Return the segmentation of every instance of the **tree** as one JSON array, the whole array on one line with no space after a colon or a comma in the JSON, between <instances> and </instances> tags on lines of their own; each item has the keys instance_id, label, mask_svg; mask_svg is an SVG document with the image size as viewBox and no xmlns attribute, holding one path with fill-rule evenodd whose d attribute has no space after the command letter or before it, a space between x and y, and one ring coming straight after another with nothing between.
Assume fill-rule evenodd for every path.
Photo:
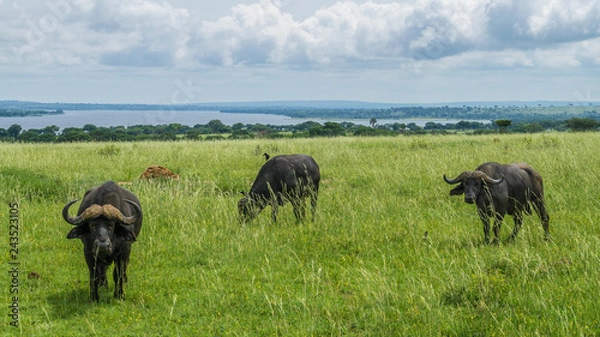
<instances>
[{"instance_id":1,"label":"tree","mask_svg":"<svg viewBox=\"0 0 600 337\"><path fill-rule=\"evenodd\" d=\"M57 138L58 137L54 134L48 133L43 133L39 135L35 138L36 143L37 142L41 142L48 143L56 142Z\"/></svg>"},{"instance_id":2,"label":"tree","mask_svg":"<svg viewBox=\"0 0 600 337\"><path fill-rule=\"evenodd\" d=\"M37 140L36 139L40 133L39 130L34 129L30 129L19 134L17 138L19 141L26 142L34 142Z\"/></svg>"},{"instance_id":3,"label":"tree","mask_svg":"<svg viewBox=\"0 0 600 337\"><path fill-rule=\"evenodd\" d=\"M200 137L200 132L198 132L197 130L189 129L186 134L186 138L192 140L198 140Z\"/></svg>"},{"instance_id":4,"label":"tree","mask_svg":"<svg viewBox=\"0 0 600 337\"><path fill-rule=\"evenodd\" d=\"M239 122L234 124L233 123L232 128L235 132L236 131L242 130L245 126L243 123Z\"/></svg>"},{"instance_id":5,"label":"tree","mask_svg":"<svg viewBox=\"0 0 600 337\"><path fill-rule=\"evenodd\" d=\"M501 134L502 133L505 133L507 128L511 125L512 121L510 120L496 120L495 123L500 129Z\"/></svg>"},{"instance_id":6,"label":"tree","mask_svg":"<svg viewBox=\"0 0 600 337\"><path fill-rule=\"evenodd\" d=\"M312 137L325 136L330 137L341 136L345 136L346 132L344 128L342 128L340 124L333 122L325 122L323 127L319 125L311 127L309 131L309 136Z\"/></svg>"},{"instance_id":7,"label":"tree","mask_svg":"<svg viewBox=\"0 0 600 337\"><path fill-rule=\"evenodd\" d=\"M364 126L359 126L354 130L353 135L356 136L376 136L377 134L377 130Z\"/></svg>"},{"instance_id":8,"label":"tree","mask_svg":"<svg viewBox=\"0 0 600 337\"><path fill-rule=\"evenodd\" d=\"M309 137L317 137L321 135L323 127L319 124L318 126L314 126L312 127L308 130L309 134Z\"/></svg>"},{"instance_id":9,"label":"tree","mask_svg":"<svg viewBox=\"0 0 600 337\"><path fill-rule=\"evenodd\" d=\"M598 127L599 123L595 120L587 118L572 118L570 119L565 121L565 125L570 129L573 131L578 132L589 131L597 127Z\"/></svg>"},{"instance_id":10,"label":"tree","mask_svg":"<svg viewBox=\"0 0 600 337\"><path fill-rule=\"evenodd\" d=\"M208 122L207 126L211 129L212 133L221 133L222 129L226 126L219 120L212 120Z\"/></svg>"},{"instance_id":11,"label":"tree","mask_svg":"<svg viewBox=\"0 0 600 337\"><path fill-rule=\"evenodd\" d=\"M109 141L114 140L116 139L112 132L112 131L105 127L99 127L89 131L89 135L93 141ZM65 132L65 130L63 130L63 135Z\"/></svg>"},{"instance_id":12,"label":"tree","mask_svg":"<svg viewBox=\"0 0 600 337\"><path fill-rule=\"evenodd\" d=\"M321 126L321 124L317 122L312 121L308 121L297 125L297 130L302 131L310 130L316 127L320 128Z\"/></svg>"},{"instance_id":13,"label":"tree","mask_svg":"<svg viewBox=\"0 0 600 337\"><path fill-rule=\"evenodd\" d=\"M345 135L345 131L341 126L340 124L333 122L325 122L322 131L323 131L323 135L331 137L338 136L343 136Z\"/></svg>"},{"instance_id":14,"label":"tree","mask_svg":"<svg viewBox=\"0 0 600 337\"><path fill-rule=\"evenodd\" d=\"M157 137L157 139L162 140L166 140L173 141L177 140L177 136L175 133L169 132L165 132Z\"/></svg>"},{"instance_id":15,"label":"tree","mask_svg":"<svg viewBox=\"0 0 600 337\"><path fill-rule=\"evenodd\" d=\"M60 142L72 142L89 141L92 139L90 135L84 132L83 130L75 128L68 128L64 129L60 136L56 139Z\"/></svg>"},{"instance_id":16,"label":"tree","mask_svg":"<svg viewBox=\"0 0 600 337\"><path fill-rule=\"evenodd\" d=\"M44 134L55 136L56 136L60 128L58 126L54 125L50 126L48 126L43 129L42 132Z\"/></svg>"},{"instance_id":17,"label":"tree","mask_svg":"<svg viewBox=\"0 0 600 337\"><path fill-rule=\"evenodd\" d=\"M429 130L437 130L442 129L444 128L442 124L434 122L426 122L424 129Z\"/></svg>"},{"instance_id":18,"label":"tree","mask_svg":"<svg viewBox=\"0 0 600 337\"><path fill-rule=\"evenodd\" d=\"M166 127L167 132L177 134L182 134L186 132L190 128L179 123L171 123Z\"/></svg>"},{"instance_id":19,"label":"tree","mask_svg":"<svg viewBox=\"0 0 600 337\"><path fill-rule=\"evenodd\" d=\"M375 129L375 127L377 123L377 119L375 118L371 118L369 122L369 123L373 129L374 127Z\"/></svg>"},{"instance_id":20,"label":"tree","mask_svg":"<svg viewBox=\"0 0 600 337\"><path fill-rule=\"evenodd\" d=\"M22 128L21 126L17 124L12 124L7 130L9 136L14 138L16 139L22 130Z\"/></svg>"},{"instance_id":21,"label":"tree","mask_svg":"<svg viewBox=\"0 0 600 337\"><path fill-rule=\"evenodd\" d=\"M96 130L98 128L95 125L91 124L88 124L84 125L82 129L84 130L82 131L88 132Z\"/></svg>"},{"instance_id":22,"label":"tree","mask_svg":"<svg viewBox=\"0 0 600 337\"><path fill-rule=\"evenodd\" d=\"M423 129L419 126L415 124L417 123L411 122L406 125L406 128L413 132L418 132L422 130Z\"/></svg>"},{"instance_id":23,"label":"tree","mask_svg":"<svg viewBox=\"0 0 600 337\"><path fill-rule=\"evenodd\" d=\"M257 133L264 134L270 133L275 131L271 128L272 127L263 124L257 123L250 128L250 131Z\"/></svg>"},{"instance_id":24,"label":"tree","mask_svg":"<svg viewBox=\"0 0 600 337\"><path fill-rule=\"evenodd\" d=\"M252 136L248 130L244 129L240 129L238 130L234 130L230 138L233 139L245 139L252 138Z\"/></svg>"},{"instance_id":25,"label":"tree","mask_svg":"<svg viewBox=\"0 0 600 337\"><path fill-rule=\"evenodd\" d=\"M400 131L406 128L406 125L402 123L396 122L394 123L393 123L389 126L391 130L396 131Z\"/></svg>"},{"instance_id":26,"label":"tree","mask_svg":"<svg viewBox=\"0 0 600 337\"><path fill-rule=\"evenodd\" d=\"M345 129L350 129L356 127L356 124L351 122L346 121L342 121L344 122L338 123Z\"/></svg>"},{"instance_id":27,"label":"tree","mask_svg":"<svg viewBox=\"0 0 600 337\"><path fill-rule=\"evenodd\" d=\"M522 130L527 133L537 133L545 131L544 127L538 123L534 123L536 122L532 123L527 123L524 125L523 126Z\"/></svg>"}]
</instances>

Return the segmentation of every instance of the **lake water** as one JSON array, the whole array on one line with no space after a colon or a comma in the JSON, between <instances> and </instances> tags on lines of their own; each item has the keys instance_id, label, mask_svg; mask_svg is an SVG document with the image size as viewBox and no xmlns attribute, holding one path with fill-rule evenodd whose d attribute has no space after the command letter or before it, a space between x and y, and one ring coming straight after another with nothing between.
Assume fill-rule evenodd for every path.
<instances>
[{"instance_id":1,"label":"lake water","mask_svg":"<svg viewBox=\"0 0 600 337\"><path fill-rule=\"evenodd\" d=\"M344 120L322 119L296 119L281 115L261 114L223 113L217 111L181 111L129 110L70 110L61 115L51 115L27 117L0 117L0 128L7 128L13 124L19 124L24 130L33 129L39 129L49 126L55 125L62 129L69 127L76 127L80 128L87 124L106 127L115 126L150 125L163 125L173 123L178 123L188 126L193 126L197 124L206 124L212 120L219 120L226 125L232 125L236 123L250 124L295 125L311 120L322 123L329 121L340 122ZM423 127L428 120L378 120L379 125L395 123L395 122L406 123L413 122ZM347 118L347 121L360 125L369 125L369 119L352 120ZM460 120L435 121L442 123L455 123Z\"/></svg>"}]
</instances>

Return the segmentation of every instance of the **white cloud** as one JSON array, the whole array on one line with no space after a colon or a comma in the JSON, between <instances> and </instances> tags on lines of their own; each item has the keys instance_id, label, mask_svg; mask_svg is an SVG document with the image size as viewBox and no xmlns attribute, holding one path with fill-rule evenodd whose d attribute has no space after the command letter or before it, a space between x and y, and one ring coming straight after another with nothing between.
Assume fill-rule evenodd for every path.
<instances>
[{"instance_id":1,"label":"white cloud","mask_svg":"<svg viewBox=\"0 0 600 337\"><path fill-rule=\"evenodd\" d=\"M493 2L489 5L490 29L491 35L507 44L512 41L523 44L522 49L528 46L541 47L554 43L565 43L593 38L600 36L600 2L596 0L575 0L571 1L555 0L542 0L522 1L510 0Z\"/></svg>"},{"instance_id":2,"label":"white cloud","mask_svg":"<svg viewBox=\"0 0 600 337\"><path fill-rule=\"evenodd\" d=\"M217 21L202 23L191 46L193 50L203 61L231 66L233 65L263 63L273 60L278 61L284 51L288 37L296 28L296 24L290 14L282 13L277 6L268 1L263 1L250 5L239 5L232 8L232 14Z\"/></svg>"},{"instance_id":3,"label":"white cloud","mask_svg":"<svg viewBox=\"0 0 600 337\"><path fill-rule=\"evenodd\" d=\"M307 38L305 42L305 50L311 61L322 63L327 63L348 60L396 57L401 55L405 47L402 42L402 37L405 32L405 21L411 10L394 3L390 4L380 5L368 2L361 5L350 2L340 2L328 8L317 11L314 16L301 23L299 27Z\"/></svg>"},{"instance_id":4,"label":"white cloud","mask_svg":"<svg viewBox=\"0 0 600 337\"><path fill-rule=\"evenodd\" d=\"M79 0L52 0L38 8L22 8L16 5L10 10L3 10L0 19L7 19L0 27L0 31L9 33L11 41L1 44L0 59L20 63L45 63L49 64L98 63L108 62L117 65L127 64L131 65L148 66L167 65L175 61L175 56L180 54L180 50L185 48L188 12L186 10L173 8L167 2L159 3L148 0L109 0L101 1Z\"/></svg>"},{"instance_id":5,"label":"white cloud","mask_svg":"<svg viewBox=\"0 0 600 337\"><path fill-rule=\"evenodd\" d=\"M50 0L43 6L18 7L17 3L0 2L0 64L34 64L133 66L145 67L170 66L182 68L212 66L232 67L282 65L292 68L335 67L351 67L355 64L365 67L392 65L409 68L438 63L438 67L501 66L546 67L598 65L598 43L600 36L600 0L425 0L373 2L341 1L320 9L300 21L285 9L291 8L289 0L258 0L254 3L233 6L229 14L213 21L196 21L188 10L174 7L169 3L150 0Z\"/></svg>"},{"instance_id":6,"label":"white cloud","mask_svg":"<svg viewBox=\"0 0 600 337\"><path fill-rule=\"evenodd\" d=\"M529 33L532 37L547 39L578 39L594 35L600 34L600 6L598 2L590 1L567 1L547 0L545 1L537 1L535 10L533 10L528 20Z\"/></svg>"},{"instance_id":7,"label":"white cloud","mask_svg":"<svg viewBox=\"0 0 600 337\"><path fill-rule=\"evenodd\" d=\"M561 48L557 44L589 40L600 36L600 1L539 0L523 2L515 0L422 0L410 2L375 3L370 1L361 4L348 1L339 2L329 7L319 10L303 21L296 21L270 0L262 0L252 5L239 5L233 8L231 14L216 21L204 23L189 46L200 62L230 66L253 64L281 64L294 66L335 65L356 61L393 60L424 61L441 59L461 54L486 55L482 51L494 52L499 50L518 51L531 54L526 62L515 62L519 64L547 66L554 64L535 57L536 49L551 51ZM567 63L568 55L563 55L564 62L554 63L576 65L577 61ZM512 60L506 64L516 64Z\"/></svg>"}]
</instances>

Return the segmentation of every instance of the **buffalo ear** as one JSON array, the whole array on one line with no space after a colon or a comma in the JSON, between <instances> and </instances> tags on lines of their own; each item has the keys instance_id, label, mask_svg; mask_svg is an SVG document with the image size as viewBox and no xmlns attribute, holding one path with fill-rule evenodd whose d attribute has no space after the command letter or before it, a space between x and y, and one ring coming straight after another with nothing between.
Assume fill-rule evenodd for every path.
<instances>
[{"instance_id":1,"label":"buffalo ear","mask_svg":"<svg viewBox=\"0 0 600 337\"><path fill-rule=\"evenodd\" d=\"M450 195L462 195L464 193L464 189L461 182L457 187L453 188L450 192Z\"/></svg>"},{"instance_id":2,"label":"buffalo ear","mask_svg":"<svg viewBox=\"0 0 600 337\"><path fill-rule=\"evenodd\" d=\"M90 233L89 228L89 227L86 222L86 224L81 225L77 226L70 230L68 234L67 235L67 239L83 238L84 237L88 234Z\"/></svg>"},{"instance_id":3,"label":"buffalo ear","mask_svg":"<svg viewBox=\"0 0 600 337\"><path fill-rule=\"evenodd\" d=\"M134 232L133 233L134 226L132 225L126 225L118 223L116 226L115 231L115 235L122 241L136 241L136 236Z\"/></svg>"}]
</instances>

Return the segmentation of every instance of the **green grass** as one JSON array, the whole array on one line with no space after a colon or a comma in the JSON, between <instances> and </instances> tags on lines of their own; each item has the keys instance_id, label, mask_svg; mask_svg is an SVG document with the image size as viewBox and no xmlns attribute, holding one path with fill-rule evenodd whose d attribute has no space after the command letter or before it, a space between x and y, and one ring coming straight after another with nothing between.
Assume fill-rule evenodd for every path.
<instances>
[{"instance_id":1,"label":"green grass","mask_svg":"<svg viewBox=\"0 0 600 337\"><path fill-rule=\"evenodd\" d=\"M2 335L53 336L109 335L222 336L599 336L600 322L597 305L600 294L600 231L596 225L599 201L600 156L597 151L600 134L549 133L536 135L452 136L179 142L56 144L3 144L0 148L0 195L5 205L17 200L20 211L20 281L19 285L20 329L11 328L7 305L4 310ZM81 241L65 239L70 227L59 214L66 201L82 197L85 190L109 179L133 183L126 186L140 198L145 214L143 230L133 248L125 301L112 299L113 283L101 291L99 304L89 302L87 268L83 258ZM505 242L512 228L512 218L506 217L499 246L484 245L482 227L473 205L464 204L462 198L449 196L450 187L442 179L443 173L453 177L486 161L512 162L527 161L543 175L553 241L545 242L538 217L528 216L515 242ZM242 191L247 191L264 160L263 154L308 153L321 165L322 180L316 222L296 224L290 205L281 209L278 224L270 224L270 208L249 224L238 223L236 205ZM150 164L164 165L182 176L179 181L137 181L139 174ZM3 247L0 263L8 267L8 207L4 206ZM42 275L38 280L26 278L32 270ZM3 286L3 298L9 299L8 287ZM8 276L4 272L0 284L8 284Z\"/></svg>"}]
</instances>

